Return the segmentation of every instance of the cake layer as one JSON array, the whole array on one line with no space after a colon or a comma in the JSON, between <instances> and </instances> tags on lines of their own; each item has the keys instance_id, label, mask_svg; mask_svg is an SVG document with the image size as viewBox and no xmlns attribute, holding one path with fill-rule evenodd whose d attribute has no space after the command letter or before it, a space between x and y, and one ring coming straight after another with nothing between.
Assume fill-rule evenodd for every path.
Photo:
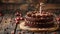
<instances>
[{"instance_id":1,"label":"cake layer","mask_svg":"<svg viewBox=\"0 0 60 34\"><path fill-rule=\"evenodd\" d=\"M54 23L35 23L37 24L33 23L31 23L27 22L29 23L26 22L25 26L27 26L33 28L49 28L54 27Z\"/></svg>"},{"instance_id":2,"label":"cake layer","mask_svg":"<svg viewBox=\"0 0 60 34\"><path fill-rule=\"evenodd\" d=\"M49 22L53 21L53 17L49 18L50 17L44 18L36 18L26 17L26 19L25 17L26 21L37 22L43 22L41 23Z\"/></svg>"}]
</instances>

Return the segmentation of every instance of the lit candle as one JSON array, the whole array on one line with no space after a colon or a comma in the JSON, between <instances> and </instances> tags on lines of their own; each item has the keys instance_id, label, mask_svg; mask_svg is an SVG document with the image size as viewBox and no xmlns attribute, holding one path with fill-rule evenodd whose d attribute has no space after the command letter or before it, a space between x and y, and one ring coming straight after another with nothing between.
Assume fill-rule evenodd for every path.
<instances>
[{"instance_id":1,"label":"lit candle","mask_svg":"<svg viewBox=\"0 0 60 34\"><path fill-rule=\"evenodd\" d=\"M40 11L39 9L40 13L40 15L42 11L42 7L43 3L40 3Z\"/></svg>"},{"instance_id":2,"label":"lit candle","mask_svg":"<svg viewBox=\"0 0 60 34\"><path fill-rule=\"evenodd\" d=\"M40 15L41 13L41 2L40 4Z\"/></svg>"}]
</instances>

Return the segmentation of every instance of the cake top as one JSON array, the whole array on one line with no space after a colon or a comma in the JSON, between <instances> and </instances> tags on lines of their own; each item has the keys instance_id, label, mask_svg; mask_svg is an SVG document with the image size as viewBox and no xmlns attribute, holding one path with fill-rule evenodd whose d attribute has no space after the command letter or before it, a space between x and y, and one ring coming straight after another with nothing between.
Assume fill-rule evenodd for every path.
<instances>
[{"instance_id":1,"label":"cake top","mask_svg":"<svg viewBox=\"0 0 60 34\"><path fill-rule=\"evenodd\" d=\"M28 12L26 16L27 17L37 18L46 17L52 17L54 15L52 13L44 12L41 13L37 11L33 11L35 12Z\"/></svg>"}]
</instances>

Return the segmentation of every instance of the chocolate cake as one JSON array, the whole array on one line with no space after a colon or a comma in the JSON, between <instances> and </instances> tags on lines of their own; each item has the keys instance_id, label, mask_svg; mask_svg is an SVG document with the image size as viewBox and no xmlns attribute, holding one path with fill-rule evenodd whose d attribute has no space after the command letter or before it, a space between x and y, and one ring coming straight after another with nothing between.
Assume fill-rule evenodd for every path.
<instances>
[{"instance_id":1,"label":"chocolate cake","mask_svg":"<svg viewBox=\"0 0 60 34\"><path fill-rule=\"evenodd\" d=\"M27 26L33 28L49 28L54 26L54 18L53 14L47 12L43 12L41 13L37 11L33 12L28 12L26 16L25 17L25 26Z\"/></svg>"}]
</instances>

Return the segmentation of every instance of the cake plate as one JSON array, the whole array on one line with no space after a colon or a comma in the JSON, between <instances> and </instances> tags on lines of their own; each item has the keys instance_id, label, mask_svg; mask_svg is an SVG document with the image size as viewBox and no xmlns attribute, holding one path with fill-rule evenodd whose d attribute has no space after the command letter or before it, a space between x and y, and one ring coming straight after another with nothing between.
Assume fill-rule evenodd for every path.
<instances>
[{"instance_id":1,"label":"cake plate","mask_svg":"<svg viewBox=\"0 0 60 34\"><path fill-rule=\"evenodd\" d=\"M27 26L25 26L25 21L22 21L20 24L20 29L23 30L34 32L49 32L57 30L59 27L59 25L57 23L54 27L50 28L31 28Z\"/></svg>"}]
</instances>

